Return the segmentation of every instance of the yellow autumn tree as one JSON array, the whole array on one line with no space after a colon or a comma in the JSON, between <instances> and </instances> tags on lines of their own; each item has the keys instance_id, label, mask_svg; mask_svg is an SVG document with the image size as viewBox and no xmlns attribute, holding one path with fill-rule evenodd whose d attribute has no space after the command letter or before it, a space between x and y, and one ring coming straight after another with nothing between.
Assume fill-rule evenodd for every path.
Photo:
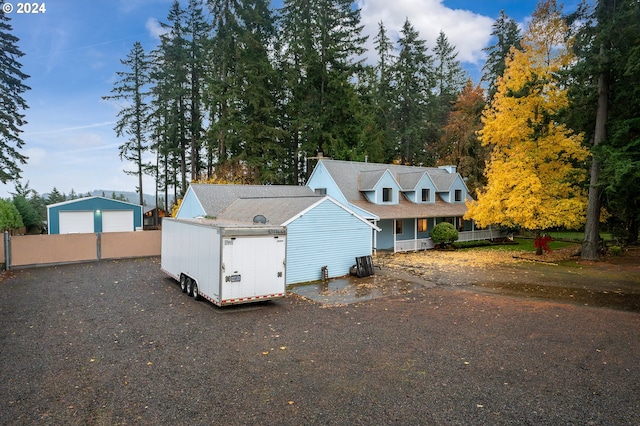
<instances>
[{"instance_id":1,"label":"yellow autumn tree","mask_svg":"<svg viewBox=\"0 0 640 426\"><path fill-rule=\"evenodd\" d=\"M568 34L567 27L554 0L540 2L523 37L522 44L523 50L512 49L503 77L498 82L496 95L483 114L484 128L478 133L482 144L493 149L485 171L487 186L477 192L477 200L469 203L466 218L474 219L480 226L499 225L519 227L537 232L554 227L577 228L584 223L586 208L586 194L580 183L584 177L584 169L580 167L588 152L582 145L583 135L573 133L561 120L562 113L568 106L567 89L561 72L574 62L570 44L565 38Z\"/></svg>"}]
</instances>

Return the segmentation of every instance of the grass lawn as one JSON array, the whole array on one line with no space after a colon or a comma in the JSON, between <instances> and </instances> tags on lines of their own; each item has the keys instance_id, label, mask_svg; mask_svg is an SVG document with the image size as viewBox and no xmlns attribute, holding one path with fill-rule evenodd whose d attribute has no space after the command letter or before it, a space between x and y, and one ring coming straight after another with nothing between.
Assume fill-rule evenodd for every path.
<instances>
[{"instance_id":1,"label":"grass lawn","mask_svg":"<svg viewBox=\"0 0 640 426\"><path fill-rule=\"evenodd\" d=\"M578 242L582 242L584 239L584 232L580 231L551 231L549 232L545 232L549 235L555 240L556 239L570 240ZM606 241L612 241L613 237L611 233L600 232L600 236Z\"/></svg>"},{"instance_id":2,"label":"grass lawn","mask_svg":"<svg viewBox=\"0 0 640 426\"><path fill-rule=\"evenodd\" d=\"M504 251L521 250L526 251L535 252L536 250L534 246L534 240L526 238L514 238L514 240L517 244L496 245L473 248L468 250L491 250ZM577 244L572 242L558 241L554 240L549 243L549 247L553 250L556 250L565 247Z\"/></svg>"}]
</instances>

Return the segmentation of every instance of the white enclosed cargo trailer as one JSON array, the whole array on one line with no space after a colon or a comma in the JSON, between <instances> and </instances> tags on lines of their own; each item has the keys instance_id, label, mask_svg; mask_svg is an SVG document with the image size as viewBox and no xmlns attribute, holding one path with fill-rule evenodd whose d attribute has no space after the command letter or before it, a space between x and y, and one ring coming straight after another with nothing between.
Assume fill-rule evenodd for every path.
<instances>
[{"instance_id":1,"label":"white enclosed cargo trailer","mask_svg":"<svg viewBox=\"0 0 640 426\"><path fill-rule=\"evenodd\" d=\"M219 306L266 300L284 297L286 293L285 271L286 263L286 227L255 224L241 224L225 223L204 219L191 220L164 218L162 225L161 268L167 274L179 281L182 291L197 299L204 298Z\"/></svg>"}]
</instances>

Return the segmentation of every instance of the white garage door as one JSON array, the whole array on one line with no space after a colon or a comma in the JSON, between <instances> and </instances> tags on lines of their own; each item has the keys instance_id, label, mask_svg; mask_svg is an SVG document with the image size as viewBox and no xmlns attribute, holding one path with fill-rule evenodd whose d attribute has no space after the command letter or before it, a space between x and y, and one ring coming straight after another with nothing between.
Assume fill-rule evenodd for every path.
<instances>
[{"instance_id":1,"label":"white garage door","mask_svg":"<svg viewBox=\"0 0 640 426\"><path fill-rule=\"evenodd\" d=\"M94 211L59 211L59 234L80 233L94 233Z\"/></svg>"},{"instance_id":2,"label":"white garage door","mask_svg":"<svg viewBox=\"0 0 640 426\"><path fill-rule=\"evenodd\" d=\"M133 210L125 210L121 211L103 211L102 216L102 232L123 232L134 231L134 225Z\"/></svg>"}]
</instances>

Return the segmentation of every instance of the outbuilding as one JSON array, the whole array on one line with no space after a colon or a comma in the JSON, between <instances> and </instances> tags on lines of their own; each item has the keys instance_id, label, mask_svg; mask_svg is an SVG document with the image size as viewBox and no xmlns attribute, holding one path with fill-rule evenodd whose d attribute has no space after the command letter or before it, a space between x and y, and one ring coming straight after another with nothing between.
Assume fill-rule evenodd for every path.
<instances>
[{"instance_id":1,"label":"outbuilding","mask_svg":"<svg viewBox=\"0 0 640 426\"><path fill-rule=\"evenodd\" d=\"M58 203L47 206L48 229L50 234L90 233L107 232L122 232L142 230L143 224L143 211L142 206L122 201L97 196L76 199Z\"/></svg>"},{"instance_id":2,"label":"outbuilding","mask_svg":"<svg viewBox=\"0 0 640 426\"><path fill-rule=\"evenodd\" d=\"M319 280L324 276L331 278L349 274L350 267L354 265L357 257L372 255L371 231L380 229L349 208L329 196L315 194L310 188L297 186L219 185L192 184L187 192L177 215L178 218L191 219L195 217L208 217L223 221L246 222L254 222L287 227L287 238L286 285Z\"/></svg>"}]
</instances>

